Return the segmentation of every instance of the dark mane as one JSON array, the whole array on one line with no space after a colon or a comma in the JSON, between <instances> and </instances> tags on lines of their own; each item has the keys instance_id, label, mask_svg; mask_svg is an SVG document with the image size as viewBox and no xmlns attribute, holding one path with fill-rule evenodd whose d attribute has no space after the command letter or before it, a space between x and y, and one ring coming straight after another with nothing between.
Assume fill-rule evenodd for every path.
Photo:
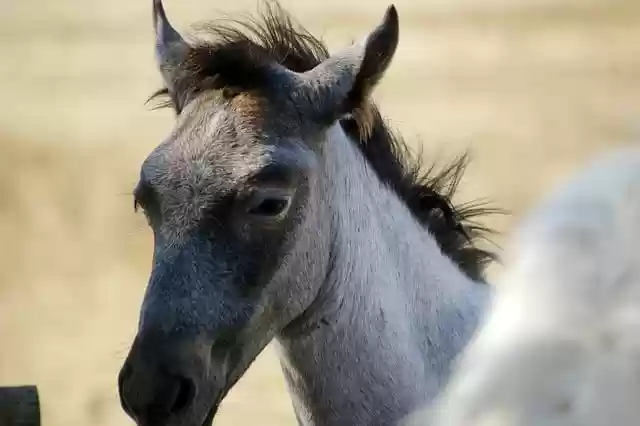
<instances>
[{"instance_id":1,"label":"dark mane","mask_svg":"<svg viewBox=\"0 0 640 426\"><path fill-rule=\"evenodd\" d=\"M405 203L418 221L432 233L444 254L451 258L472 280L483 281L484 267L497 256L493 253L477 246L479 241L486 240L491 230L479 224L476 219L499 211L478 202L454 205L452 199L468 163L468 156L464 154L442 170L436 171L434 166L424 168L418 156L411 155L408 145L403 138L389 128L376 106L372 103L358 106L349 117L341 121L342 128L364 155L383 183L392 188ZM191 93L197 93L208 89L224 87L250 89L266 83L270 65L275 62L297 72L303 72L313 68L330 56L326 46L298 24L276 3L268 3L259 17L247 17L243 20L209 23L201 27L213 42L199 40L193 44L187 59L182 65L185 75L177 89ZM160 106L170 105L180 112L181 106L176 98ZM164 88L155 94L152 99L169 94Z\"/></svg>"}]
</instances>

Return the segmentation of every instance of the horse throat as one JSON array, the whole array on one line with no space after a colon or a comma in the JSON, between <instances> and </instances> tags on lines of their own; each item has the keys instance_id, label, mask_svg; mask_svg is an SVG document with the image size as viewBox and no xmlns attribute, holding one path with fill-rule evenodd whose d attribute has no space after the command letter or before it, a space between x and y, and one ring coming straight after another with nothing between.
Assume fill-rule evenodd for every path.
<instances>
[{"instance_id":1,"label":"horse throat","mask_svg":"<svg viewBox=\"0 0 640 426\"><path fill-rule=\"evenodd\" d=\"M358 149L336 124L329 132L324 154L325 166L321 192L329 199L322 201L330 234L330 259L319 294L304 315L283 331L277 340L282 365L299 423L305 425L391 425L427 404L435 397L448 378L451 362L466 344L476 327L486 299L488 288L470 281L451 260L443 255L433 237L413 217L410 211L392 190L382 184Z\"/></svg>"}]
</instances>

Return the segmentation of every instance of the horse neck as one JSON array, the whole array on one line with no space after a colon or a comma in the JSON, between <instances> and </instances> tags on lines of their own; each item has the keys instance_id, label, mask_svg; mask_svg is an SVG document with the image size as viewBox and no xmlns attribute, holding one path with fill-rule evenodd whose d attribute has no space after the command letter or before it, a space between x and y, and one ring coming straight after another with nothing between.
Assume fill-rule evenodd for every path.
<instances>
[{"instance_id":1,"label":"horse neck","mask_svg":"<svg viewBox=\"0 0 640 426\"><path fill-rule=\"evenodd\" d=\"M464 346L475 327L483 304L485 288L471 281L442 253L433 237L419 224L396 194L381 183L358 149L337 125L330 129L324 151L324 172L320 181L326 228L321 234L331 235L328 267L322 276L323 282L319 294L304 316L282 332L278 340L283 367L300 424L345 424L389 425L431 400L447 378L451 362Z\"/></svg>"}]
</instances>

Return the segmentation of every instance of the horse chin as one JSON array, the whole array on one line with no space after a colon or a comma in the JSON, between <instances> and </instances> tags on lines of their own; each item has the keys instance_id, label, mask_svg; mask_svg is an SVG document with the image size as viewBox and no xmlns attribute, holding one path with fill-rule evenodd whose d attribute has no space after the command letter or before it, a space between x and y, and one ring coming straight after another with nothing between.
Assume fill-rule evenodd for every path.
<instances>
[{"instance_id":1,"label":"horse chin","mask_svg":"<svg viewBox=\"0 0 640 426\"><path fill-rule=\"evenodd\" d=\"M220 391L213 404L202 423L201 426L211 426L222 402L228 393L235 382L233 382L228 386L227 386L222 390Z\"/></svg>"},{"instance_id":2,"label":"horse chin","mask_svg":"<svg viewBox=\"0 0 640 426\"><path fill-rule=\"evenodd\" d=\"M217 413L219 407L219 403L216 403L210 410L204 420L201 426L211 426L213 423L214 418Z\"/></svg>"},{"instance_id":3,"label":"horse chin","mask_svg":"<svg viewBox=\"0 0 640 426\"><path fill-rule=\"evenodd\" d=\"M226 396L248 369L260 352L259 350L258 352L249 362L245 363L239 362L231 368L229 374L226 379L226 384L218 393L214 403L204 420L201 426L211 426L222 402Z\"/></svg>"},{"instance_id":4,"label":"horse chin","mask_svg":"<svg viewBox=\"0 0 640 426\"><path fill-rule=\"evenodd\" d=\"M218 411L221 403L224 398L228 392L228 390L224 390L219 393L214 402L200 426L211 426Z\"/></svg>"}]
</instances>

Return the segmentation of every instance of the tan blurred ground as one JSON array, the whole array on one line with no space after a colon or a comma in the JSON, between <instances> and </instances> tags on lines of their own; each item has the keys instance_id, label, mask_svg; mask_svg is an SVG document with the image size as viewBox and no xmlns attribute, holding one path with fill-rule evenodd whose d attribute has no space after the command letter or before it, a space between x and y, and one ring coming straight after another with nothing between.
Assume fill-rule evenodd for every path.
<instances>
[{"instance_id":1,"label":"tan blurred ground","mask_svg":"<svg viewBox=\"0 0 640 426\"><path fill-rule=\"evenodd\" d=\"M142 217L134 215L130 194L142 159L172 126L170 111L149 112L142 104L159 83L152 59L150 0L0 0L0 326L0 384L35 383L41 387L45 426L117 426L130 424L118 407L115 378L133 333L149 264L150 236ZM640 2L633 0L396 0L401 20L401 41L397 58L376 95L383 110L408 137L421 136L428 154L452 155L470 147L475 158L462 188L461 199L488 197L517 214L527 209L541 193L596 152L640 138ZM268 350L225 402L218 424L295 424L275 358ZM365 34L380 18L387 0L289 0L283 2L306 25L336 48ZM255 1L167 0L167 8L180 28L222 11L255 10ZM501 231L508 230L512 219L491 220Z\"/></svg>"}]
</instances>

